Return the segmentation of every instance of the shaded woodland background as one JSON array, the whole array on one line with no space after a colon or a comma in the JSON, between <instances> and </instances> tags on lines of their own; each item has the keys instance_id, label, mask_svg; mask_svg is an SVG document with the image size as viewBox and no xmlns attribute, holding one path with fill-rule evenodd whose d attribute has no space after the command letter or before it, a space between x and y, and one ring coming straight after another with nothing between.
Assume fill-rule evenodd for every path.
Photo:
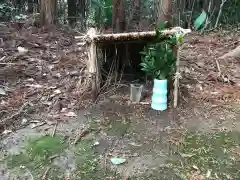
<instances>
[{"instance_id":1,"label":"shaded woodland background","mask_svg":"<svg viewBox=\"0 0 240 180\"><path fill-rule=\"evenodd\" d=\"M50 26L54 24L61 24L68 25L83 32L88 28L93 26L96 27L102 31L113 31L117 32L132 31L140 31L152 29L157 20L168 20L174 25L185 27L191 27L193 22L196 18L203 10L207 12L211 22L207 24L207 29L210 29L219 24L230 25L237 25L240 19L240 13L238 9L240 6L240 1L236 0L155 0L93 0L15 0L7 1L1 0L0 15L1 19L9 20L17 16L19 19L19 14L32 14L38 25ZM224 7L220 13L220 17L219 22L216 23L222 4Z\"/></svg>"}]
</instances>

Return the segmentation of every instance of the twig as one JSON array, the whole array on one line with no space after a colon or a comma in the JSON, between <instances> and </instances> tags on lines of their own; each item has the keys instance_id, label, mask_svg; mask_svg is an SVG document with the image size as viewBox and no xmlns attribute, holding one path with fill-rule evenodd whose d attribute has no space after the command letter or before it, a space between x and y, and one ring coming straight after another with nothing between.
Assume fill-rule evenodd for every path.
<instances>
[{"instance_id":1,"label":"twig","mask_svg":"<svg viewBox=\"0 0 240 180\"><path fill-rule=\"evenodd\" d=\"M219 11L216 22L214 27L217 28L219 22L222 12L223 7L225 3L227 0L222 0L222 3L221 3Z\"/></svg>"},{"instance_id":2,"label":"twig","mask_svg":"<svg viewBox=\"0 0 240 180\"><path fill-rule=\"evenodd\" d=\"M218 59L216 59L216 62L217 68L219 72L218 76L220 77L222 73L221 72L220 64L219 63Z\"/></svg>"},{"instance_id":3,"label":"twig","mask_svg":"<svg viewBox=\"0 0 240 180\"><path fill-rule=\"evenodd\" d=\"M223 45L226 47L233 45L234 45L240 42L240 40L236 40L236 41L228 43L229 44Z\"/></svg>"},{"instance_id":4,"label":"twig","mask_svg":"<svg viewBox=\"0 0 240 180\"><path fill-rule=\"evenodd\" d=\"M0 63L0 65L16 65L16 63Z\"/></svg>"},{"instance_id":5,"label":"twig","mask_svg":"<svg viewBox=\"0 0 240 180\"><path fill-rule=\"evenodd\" d=\"M27 105L29 105L29 102L25 102L27 103L24 103L18 111L10 116L5 118L6 119L1 120L0 122L0 126L2 126L6 124L6 123L10 123L12 121L9 121L20 115L24 110Z\"/></svg>"},{"instance_id":6,"label":"twig","mask_svg":"<svg viewBox=\"0 0 240 180\"><path fill-rule=\"evenodd\" d=\"M0 58L0 61L2 61L7 57L5 56L4 56Z\"/></svg>"},{"instance_id":7,"label":"twig","mask_svg":"<svg viewBox=\"0 0 240 180\"><path fill-rule=\"evenodd\" d=\"M49 157L49 161L51 162L56 158L60 156L57 154Z\"/></svg>"},{"instance_id":8,"label":"twig","mask_svg":"<svg viewBox=\"0 0 240 180\"><path fill-rule=\"evenodd\" d=\"M51 168L52 167L48 167L44 173L42 177L42 180L46 180L48 174Z\"/></svg>"},{"instance_id":9,"label":"twig","mask_svg":"<svg viewBox=\"0 0 240 180\"><path fill-rule=\"evenodd\" d=\"M88 127L86 127L81 131L82 132L78 134L75 139L73 143L75 145L85 136L90 132Z\"/></svg>"},{"instance_id":10,"label":"twig","mask_svg":"<svg viewBox=\"0 0 240 180\"><path fill-rule=\"evenodd\" d=\"M45 122L39 122L41 123L33 124L31 128L33 129L44 125L47 123Z\"/></svg>"},{"instance_id":11,"label":"twig","mask_svg":"<svg viewBox=\"0 0 240 180\"><path fill-rule=\"evenodd\" d=\"M53 137L55 135L58 123L58 121L56 121L53 131L51 135Z\"/></svg>"}]
</instances>

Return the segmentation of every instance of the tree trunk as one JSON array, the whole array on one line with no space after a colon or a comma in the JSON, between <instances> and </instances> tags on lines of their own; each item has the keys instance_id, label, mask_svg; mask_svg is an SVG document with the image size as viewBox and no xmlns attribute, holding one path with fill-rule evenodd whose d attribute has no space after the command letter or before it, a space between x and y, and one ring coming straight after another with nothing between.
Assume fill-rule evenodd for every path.
<instances>
[{"instance_id":1,"label":"tree trunk","mask_svg":"<svg viewBox=\"0 0 240 180\"><path fill-rule=\"evenodd\" d=\"M137 26L139 26L140 20L140 13L141 1L139 0L134 0L134 11L133 9L134 12L133 17L133 21L136 22Z\"/></svg>"},{"instance_id":2,"label":"tree trunk","mask_svg":"<svg viewBox=\"0 0 240 180\"><path fill-rule=\"evenodd\" d=\"M79 13L82 18L85 18L86 8L86 0L77 0L77 4L76 5L77 9L77 13Z\"/></svg>"},{"instance_id":3,"label":"tree trunk","mask_svg":"<svg viewBox=\"0 0 240 180\"><path fill-rule=\"evenodd\" d=\"M112 24L113 32L124 32L125 28L125 15L124 0L113 0L112 3Z\"/></svg>"},{"instance_id":4,"label":"tree trunk","mask_svg":"<svg viewBox=\"0 0 240 180\"><path fill-rule=\"evenodd\" d=\"M39 13L40 11L40 0L33 0L33 13Z\"/></svg>"},{"instance_id":5,"label":"tree trunk","mask_svg":"<svg viewBox=\"0 0 240 180\"><path fill-rule=\"evenodd\" d=\"M171 22L172 17L173 1L171 0L158 0L156 3L156 8L157 20L160 21L166 21Z\"/></svg>"},{"instance_id":6,"label":"tree trunk","mask_svg":"<svg viewBox=\"0 0 240 180\"><path fill-rule=\"evenodd\" d=\"M54 24L55 23L56 7L57 3L56 0L41 0L41 7L40 11L41 25L44 26L50 26Z\"/></svg>"},{"instance_id":7,"label":"tree trunk","mask_svg":"<svg viewBox=\"0 0 240 180\"><path fill-rule=\"evenodd\" d=\"M68 3L68 21L70 26L73 27L74 27L76 23L77 10L76 6L77 6L76 2L77 4L76 0L69 0L67 1Z\"/></svg>"},{"instance_id":8,"label":"tree trunk","mask_svg":"<svg viewBox=\"0 0 240 180\"><path fill-rule=\"evenodd\" d=\"M77 0L76 5L76 13L80 18L82 30L86 27L86 7L87 5L86 0Z\"/></svg>"},{"instance_id":9,"label":"tree trunk","mask_svg":"<svg viewBox=\"0 0 240 180\"><path fill-rule=\"evenodd\" d=\"M16 8L18 13L21 13L23 8L23 1L21 0L14 0L13 3L14 7Z\"/></svg>"},{"instance_id":10,"label":"tree trunk","mask_svg":"<svg viewBox=\"0 0 240 180\"><path fill-rule=\"evenodd\" d=\"M126 27L124 26L126 25L125 20L125 15L124 0L112 0L112 27L113 33L120 32L118 33L122 33L124 32ZM120 44L116 46L117 50L117 54L118 54L117 58L118 58L116 66L117 71L116 72L116 78L118 73L124 66L124 65L129 64L129 63L126 52L126 48L125 44ZM113 50L112 52L114 53L114 49L111 50Z\"/></svg>"},{"instance_id":11,"label":"tree trunk","mask_svg":"<svg viewBox=\"0 0 240 180\"><path fill-rule=\"evenodd\" d=\"M28 0L28 13L33 13L33 11L34 5L33 7L34 3L33 0Z\"/></svg>"}]
</instances>

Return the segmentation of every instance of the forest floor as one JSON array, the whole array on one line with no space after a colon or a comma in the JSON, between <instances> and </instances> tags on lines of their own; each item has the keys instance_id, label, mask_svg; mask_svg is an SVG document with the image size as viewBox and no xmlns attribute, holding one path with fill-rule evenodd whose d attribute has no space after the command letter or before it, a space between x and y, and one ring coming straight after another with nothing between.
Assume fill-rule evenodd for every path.
<instances>
[{"instance_id":1,"label":"forest floor","mask_svg":"<svg viewBox=\"0 0 240 180\"><path fill-rule=\"evenodd\" d=\"M173 121L172 109L170 104L167 111L161 112L154 111L150 107L150 96L145 98L140 104L132 104L129 100L129 87L124 85L131 82L120 82L108 88L108 92L102 92L97 104L92 104L88 97L84 96L84 88L88 86L85 75L86 66L84 48L77 48L74 39L74 33L70 34L69 30L61 29L50 33L31 27L18 30L8 24L2 24L0 30L1 40L0 63L0 151L0 180L15 179L46 179L93 180L97 179L122 180L134 179L139 180L151 179L162 180L173 180L236 179L240 176L240 79L240 60L233 57L219 61L219 57L240 44L239 34L225 31L210 33L204 36L194 35L187 37L181 51L181 72L182 76L180 88L181 96L178 110L178 121ZM27 52L18 51L19 46L27 50ZM219 63L221 75L216 64ZM145 90L150 92L150 88Z\"/></svg>"}]
</instances>

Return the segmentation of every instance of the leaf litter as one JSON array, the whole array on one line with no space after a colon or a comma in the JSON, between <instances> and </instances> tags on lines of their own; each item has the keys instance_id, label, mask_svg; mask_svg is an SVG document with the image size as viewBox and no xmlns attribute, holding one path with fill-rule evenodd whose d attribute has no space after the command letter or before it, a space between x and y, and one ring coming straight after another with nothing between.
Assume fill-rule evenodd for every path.
<instances>
[{"instance_id":1,"label":"leaf litter","mask_svg":"<svg viewBox=\"0 0 240 180\"><path fill-rule=\"evenodd\" d=\"M6 32L2 36L4 42L1 47L0 56L1 63L0 70L0 112L4 111L5 113L1 115L0 124L3 127L4 119L13 118L13 124L17 126L22 123L17 121L16 116L12 117L11 115L19 111L20 107L25 103L29 101L34 105L32 110L26 114L34 112L40 114L43 112L51 114L55 112L60 108L67 108L66 117L76 117L74 110L88 105L89 101L79 101L84 91L89 89L88 77L86 73L86 59L87 55L84 51L84 47L81 49L77 46L74 40L75 32L61 28L50 34L30 26L29 27L27 21L25 26L19 30L12 27L11 23L5 23L0 28L0 32Z\"/></svg>"}]
</instances>

